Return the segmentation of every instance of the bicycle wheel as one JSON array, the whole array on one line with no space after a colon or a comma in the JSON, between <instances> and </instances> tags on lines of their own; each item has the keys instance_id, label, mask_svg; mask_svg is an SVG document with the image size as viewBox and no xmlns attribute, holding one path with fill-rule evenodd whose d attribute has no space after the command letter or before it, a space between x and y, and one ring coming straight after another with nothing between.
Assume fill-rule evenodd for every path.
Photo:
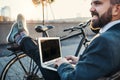
<instances>
[{"instance_id":1,"label":"bicycle wheel","mask_svg":"<svg viewBox=\"0 0 120 80\"><path fill-rule=\"evenodd\" d=\"M26 54L20 53L17 58L16 56L10 60L4 68L1 75L1 80L44 80L42 77L41 71L40 71L38 67L32 59L28 56Z\"/></svg>"}]
</instances>

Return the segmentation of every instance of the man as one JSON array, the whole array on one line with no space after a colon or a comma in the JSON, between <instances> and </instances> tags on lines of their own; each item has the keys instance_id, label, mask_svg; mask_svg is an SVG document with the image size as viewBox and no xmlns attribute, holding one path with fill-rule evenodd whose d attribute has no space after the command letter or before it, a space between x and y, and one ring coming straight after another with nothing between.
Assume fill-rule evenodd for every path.
<instances>
[{"instance_id":1,"label":"man","mask_svg":"<svg viewBox=\"0 0 120 80\"><path fill-rule=\"evenodd\" d=\"M33 54L33 57L32 57L39 66L43 75L45 79L46 80L69 80L96 80L102 77L106 77L110 76L120 70L120 42L119 44L120 38L120 0L92 0L91 2L91 6L90 11L92 16L91 23L92 27L95 28L100 28L99 34L98 34L93 38L88 47L89 48L86 48L82 55L78 57L72 56L68 56L64 58L60 59L58 59L55 63L58 67L57 72L52 71L44 69L40 66L39 57L38 59L39 54L37 44L30 38L26 36L24 26L20 29L18 28L20 27L13 27L8 37L8 41L11 42L15 42L21 46L23 51L26 52L27 55L32 56ZM70 64L74 64L73 63L77 65L74 67ZM15 34L13 33L18 32Z\"/></svg>"}]
</instances>

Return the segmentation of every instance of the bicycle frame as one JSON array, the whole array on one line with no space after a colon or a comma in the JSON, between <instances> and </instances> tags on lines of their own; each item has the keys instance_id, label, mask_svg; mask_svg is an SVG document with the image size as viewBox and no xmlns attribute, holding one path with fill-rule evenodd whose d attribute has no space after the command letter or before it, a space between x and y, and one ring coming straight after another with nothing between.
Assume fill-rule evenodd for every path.
<instances>
[{"instance_id":1,"label":"bicycle frame","mask_svg":"<svg viewBox=\"0 0 120 80\"><path fill-rule=\"evenodd\" d=\"M84 23L79 24L77 27L72 27L64 30L64 31L68 31L72 32L75 31L79 31L79 33L73 35L65 38L61 39L61 41L69 38L73 38L72 37L81 35L82 37L82 38L79 43L75 53L75 56L78 56L80 51L82 47L82 45L84 45L88 42L90 41L88 40L86 35L84 31L84 28L89 25L90 21L91 20L87 21L87 22L83 24Z\"/></svg>"}]
</instances>

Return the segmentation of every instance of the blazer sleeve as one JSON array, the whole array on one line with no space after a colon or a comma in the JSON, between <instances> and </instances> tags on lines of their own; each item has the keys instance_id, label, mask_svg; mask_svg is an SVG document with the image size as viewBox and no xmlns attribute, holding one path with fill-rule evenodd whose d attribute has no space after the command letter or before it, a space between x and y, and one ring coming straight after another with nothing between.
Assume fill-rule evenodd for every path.
<instances>
[{"instance_id":1,"label":"blazer sleeve","mask_svg":"<svg viewBox=\"0 0 120 80\"><path fill-rule=\"evenodd\" d=\"M71 64L64 63L62 64L58 67L58 72L61 78L61 80L95 80L101 77L106 76L106 74L109 74L112 70L113 69L112 54L113 53L112 50L112 42L110 45L110 40L104 37L100 36L96 38L90 43L90 44L86 50L84 51L83 55L81 55L79 60L76 66L75 65L75 69Z\"/></svg>"}]
</instances>

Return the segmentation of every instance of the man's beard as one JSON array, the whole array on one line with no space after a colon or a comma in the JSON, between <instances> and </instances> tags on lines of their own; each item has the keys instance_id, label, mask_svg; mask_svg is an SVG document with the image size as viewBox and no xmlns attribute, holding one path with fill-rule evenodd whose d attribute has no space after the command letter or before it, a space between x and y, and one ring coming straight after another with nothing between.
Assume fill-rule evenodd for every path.
<instances>
[{"instance_id":1,"label":"man's beard","mask_svg":"<svg viewBox=\"0 0 120 80\"><path fill-rule=\"evenodd\" d=\"M92 28L95 29L101 28L105 26L107 24L112 20L112 8L110 7L107 12L105 12L102 16L101 14L101 18L97 12L91 12L92 16L94 16L94 15L98 17L98 19L92 20L91 25Z\"/></svg>"}]
</instances>

